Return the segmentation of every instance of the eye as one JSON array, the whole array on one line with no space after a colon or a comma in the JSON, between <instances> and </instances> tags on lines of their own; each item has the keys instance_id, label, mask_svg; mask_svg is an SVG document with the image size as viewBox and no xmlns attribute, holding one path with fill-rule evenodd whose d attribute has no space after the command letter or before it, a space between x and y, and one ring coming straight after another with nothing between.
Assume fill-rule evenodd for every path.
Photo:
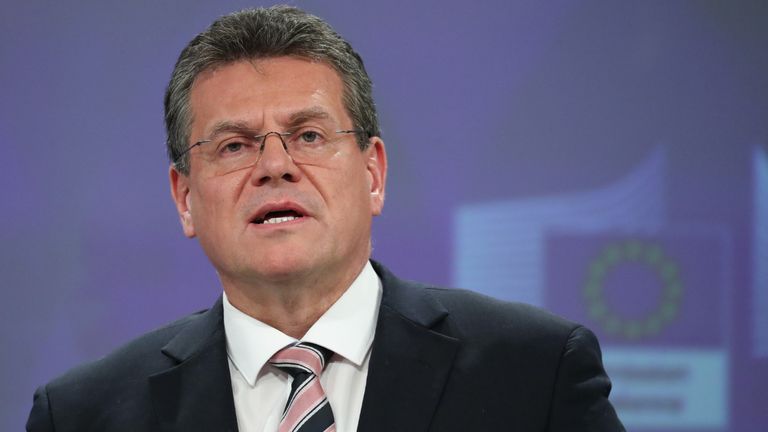
<instances>
[{"instance_id":1,"label":"eye","mask_svg":"<svg viewBox=\"0 0 768 432\"><path fill-rule=\"evenodd\" d=\"M247 137L242 137L238 136L224 139L218 144L216 152L219 157L231 156L244 154L250 151L254 148L258 148L258 145L253 142Z\"/></svg>"},{"instance_id":2,"label":"eye","mask_svg":"<svg viewBox=\"0 0 768 432\"><path fill-rule=\"evenodd\" d=\"M224 153L235 153L241 150L242 150L243 144L239 142L231 142L225 144L222 149L223 154Z\"/></svg>"},{"instance_id":3,"label":"eye","mask_svg":"<svg viewBox=\"0 0 768 432\"><path fill-rule=\"evenodd\" d=\"M300 134L300 139L305 143L314 143L320 139L320 135L317 131L307 130L309 131L305 131Z\"/></svg>"},{"instance_id":4,"label":"eye","mask_svg":"<svg viewBox=\"0 0 768 432\"><path fill-rule=\"evenodd\" d=\"M300 151L316 151L324 148L327 143L325 136L322 131L315 128L301 128L293 133L290 139L288 145L295 148Z\"/></svg>"}]
</instances>

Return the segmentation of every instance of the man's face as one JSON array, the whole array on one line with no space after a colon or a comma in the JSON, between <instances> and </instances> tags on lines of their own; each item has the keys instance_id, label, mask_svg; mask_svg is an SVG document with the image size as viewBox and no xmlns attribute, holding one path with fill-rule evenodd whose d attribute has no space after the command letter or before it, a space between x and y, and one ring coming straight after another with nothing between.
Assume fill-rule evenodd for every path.
<instances>
[{"instance_id":1,"label":"man's face","mask_svg":"<svg viewBox=\"0 0 768 432\"><path fill-rule=\"evenodd\" d=\"M354 134L331 136L339 141L332 155L310 164L294 162L273 133L266 140L261 157L256 165L224 174L215 173L202 151L209 143L193 148L190 154L190 172L187 177L172 168L170 173L172 190L186 236L196 236L225 283L231 281L250 283L274 282L295 277L311 277L329 272L350 272L349 266L360 266L368 256L372 216L380 213L383 206L386 164L383 142L374 136L368 149L360 151ZM338 74L326 64L293 57L279 57L251 62L240 61L202 72L192 86L190 101L192 120L189 143L207 139L222 125L233 125L247 133L260 134L293 130L299 127L318 127L331 132L354 128L342 101L343 85ZM284 222L282 216L299 217Z\"/></svg>"}]
</instances>

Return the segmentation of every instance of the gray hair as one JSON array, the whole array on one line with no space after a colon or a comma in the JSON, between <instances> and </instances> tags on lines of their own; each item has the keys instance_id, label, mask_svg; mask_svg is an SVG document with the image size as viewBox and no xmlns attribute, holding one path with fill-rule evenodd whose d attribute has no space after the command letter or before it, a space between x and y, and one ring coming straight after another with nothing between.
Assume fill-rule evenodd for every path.
<instances>
[{"instance_id":1,"label":"gray hair","mask_svg":"<svg viewBox=\"0 0 768 432\"><path fill-rule=\"evenodd\" d=\"M212 23L210 27L195 37L182 51L177 61L164 98L168 156L178 171L186 175L190 172L188 155L184 153L188 146L191 123L190 96L191 87L199 74L212 68L237 61L288 56L302 57L327 63L339 73L344 86L343 102L355 128L365 132L358 135L358 144L362 150L367 148L370 136L380 136L378 120L372 94L372 83L364 67L362 59L345 40L324 21L295 7L283 6L247 9L224 16Z\"/></svg>"}]
</instances>

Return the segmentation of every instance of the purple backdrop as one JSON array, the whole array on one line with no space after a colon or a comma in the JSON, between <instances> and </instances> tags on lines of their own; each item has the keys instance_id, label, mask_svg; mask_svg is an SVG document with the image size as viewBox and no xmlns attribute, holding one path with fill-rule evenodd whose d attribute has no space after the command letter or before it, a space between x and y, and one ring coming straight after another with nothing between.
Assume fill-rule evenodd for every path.
<instances>
[{"instance_id":1,"label":"purple backdrop","mask_svg":"<svg viewBox=\"0 0 768 432\"><path fill-rule=\"evenodd\" d=\"M768 423L768 170L768 8L764 2L533 2L487 1L476 4L452 0L437 2L295 2L326 19L361 52L373 81L391 165L385 214L374 222L374 255L403 277L465 287L500 297L536 303L591 326L602 339L621 414L632 431L713 430L755 432ZM0 16L0 188L0 278L4 308L0 338L3 349L0 430L21 430L36 386L80 362L101 356L128 339L181 315L207 307L221 291L214 273L196 243L183 238L168 192L161 99L175 59L186 42L218 16L254 3L173 0L160 2L16 2L4 4Z\"/></svg>"}]
</instances>

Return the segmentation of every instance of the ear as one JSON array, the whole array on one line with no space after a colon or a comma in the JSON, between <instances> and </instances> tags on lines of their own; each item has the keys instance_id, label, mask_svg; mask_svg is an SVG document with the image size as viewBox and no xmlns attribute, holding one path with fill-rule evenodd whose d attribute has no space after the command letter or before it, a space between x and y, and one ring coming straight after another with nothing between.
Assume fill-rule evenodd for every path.
<instances>
[{"instance_id":1,"label":"ear","mask_svg":"<svg viewBox=\"0 0 768 432\"><path fill-rule=\"evenodd\" d=\"M172 164L169 169L169 174L171 193L179 215L184 234L189 238L195 237L195 233L191 211L189 180L190 176L180 173Z\"/></svg>"},{"instance_id":2,"label":"ear","mask_svg":"<svg viewBox=\"0 0 768 432\"><path fill-rule=\"evenodd\" d=\"M366 164L369 176L369 186L371 203L372 215L377 216L381 214L384 205L387 167L387 160L384 142L378 137L371 137L369 146L366 150Z\"/></svg>"}]
</instances>

